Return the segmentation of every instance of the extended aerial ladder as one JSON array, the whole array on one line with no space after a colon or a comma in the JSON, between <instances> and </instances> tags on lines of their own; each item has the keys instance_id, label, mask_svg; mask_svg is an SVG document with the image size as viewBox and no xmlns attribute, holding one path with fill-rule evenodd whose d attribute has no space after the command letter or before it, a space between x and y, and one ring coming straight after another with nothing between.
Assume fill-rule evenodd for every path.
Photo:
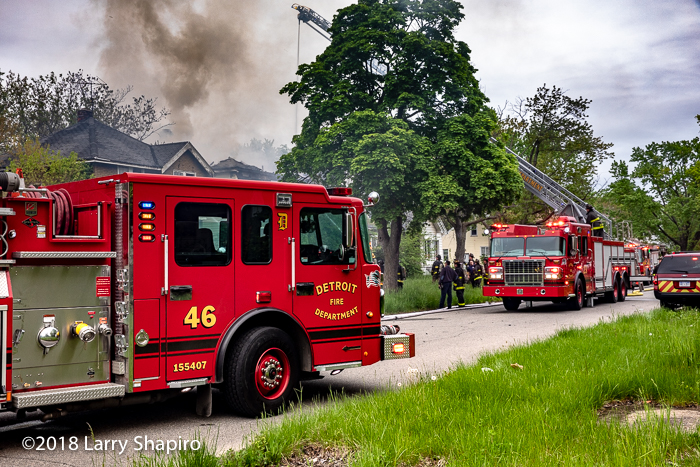
<instances>
[{"instance_id":1,"label":"extended aerial ladder","mask_svg":"<svg viewBox=\"0 0 700 467\"><path fill-rule=\"evenodd\" d=\"M295 3L291 7L299 12L297 16L299 23L303 22L310 27L324 38L330 42L331 38L327 31L332 24L312 9L308 7ZM370 60L368 63L374 73L381 76L386 75L387 71L386 67L375 60Z\"/></svg>"},{"instance_id":2,"label":"extended aerial ladder","mask_svg":"<svg viewBox=\"0 0 700 467\"><path fill-rule=\"evenodd\" d=\"M576 218L578 222L586 223L586 203L568 190L563 187L522 157L506 146L506 151L510 154L514 155L518 161L519 171L524 182L525 188L553 209L560 215L572 216ZM611 238L613 231L612 229L613 225L611 219L604 215L598 212L599 216L605 227L606 237ZM497 141L492 138L493 143Z\"/></svg>"}]
</instances>

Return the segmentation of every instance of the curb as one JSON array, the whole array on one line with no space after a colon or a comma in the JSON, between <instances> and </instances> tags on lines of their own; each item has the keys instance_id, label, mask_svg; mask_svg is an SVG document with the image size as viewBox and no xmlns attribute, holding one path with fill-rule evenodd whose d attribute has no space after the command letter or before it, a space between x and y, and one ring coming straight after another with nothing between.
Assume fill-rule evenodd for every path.
<instances>
[{"instance_id":1,"label":"curb","mask_svg":"<svg viewBox=\"0 0 700 467\"><path fill-rule=\"evenodd\" d=\"M468 305L461 307L453 307L450 309L445 308L415 312L393 315L386 315L382 317L382 321L395 320L425 315L429 314L444 313L456 311L480 308L502 305L502 302L487 302L485 303ZM653 291L653 287L649 288L645 287L645 291Z\"/></svg>"},{"instance_id":2,"label":"curb","mask_svg":"<svg viewBox=\"0 0 700 467\"><path fill-rule=\"evenodd\" d=\"M394 320L413 317L429 314L442 313L464 310L502 305L502 302L487 302L485 303L473 304L460 307L453 307L449 309L445 308L415 312L393 315L386 315L382 317L382 321L387 320Z\"/></svg>"}]
</instances>

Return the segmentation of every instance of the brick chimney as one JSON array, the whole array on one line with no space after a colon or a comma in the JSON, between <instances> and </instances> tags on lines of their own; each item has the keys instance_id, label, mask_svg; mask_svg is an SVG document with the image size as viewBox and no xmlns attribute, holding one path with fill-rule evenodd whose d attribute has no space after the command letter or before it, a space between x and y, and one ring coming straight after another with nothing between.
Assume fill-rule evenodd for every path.
<instances>
[{"instance_id":1,"label":"brick chimney","mask_svg":"<svg viewBox=\"0 0 700 467\"><path fill-rule=\"evenodd\" d=\"M88 109L79 109L77 112L77 121L80 122L87 119L91 117L93 117L93 111Z\"/></svg>"}]
</instances>

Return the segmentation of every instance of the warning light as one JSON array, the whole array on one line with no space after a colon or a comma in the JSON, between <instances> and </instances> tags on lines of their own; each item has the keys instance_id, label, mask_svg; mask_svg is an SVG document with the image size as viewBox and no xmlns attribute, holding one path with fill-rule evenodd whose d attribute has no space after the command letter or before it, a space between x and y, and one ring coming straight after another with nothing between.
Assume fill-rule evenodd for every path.
<instances>
[{"instance_id":1,"label":"warning light","mask_svg":"<svg viewBox=\"0 0 700 467\"><path fill-rule=\"evenodd\" d=\"M336 196L351 196L352 194L352 188L346 187L336 187L334 188L329 188L328 191L329 195Z\"/></svg>"},{"instance_id":2,"label":"warning light","mask_svg":"<svg viewBox=\"0 0 700 467\"><path fill-rule=\"evenodd\" d=\"M155 240L155 235L151 234L140 234L139 237L139 241L144 242L154 242Z\"/></svg>"},{"instance_id":3,"label":"warning light","mask_svg":"<svg viewBox=\"0 0 700 467\"><path fill-rule=\"evenodd\" d=\"M394 343L392 347L392 352L396 354L400 354L404 352L405 350L405 348L404 343Z\"/></svg>"},{"instance_id":4,"label":"warning light","mask_svg":"<svg viewBox=\"0 0 700 467\"><path fill-rule=\"evenodd\" d=\"M154 231L155 229L155 225L151 223L140 223L139 226L139 230L144 231Z\"/></svg>"},{"instance_id":5,"label":"warning light","mask_svg":"<svg viewBox=\"0 0 700 467\"><path fill-rule=\"evenodd\" d=\"M698 259L698 257L693 257L692 259L693 261L697 261Z\"/></svg>"},{"instance_id":6,"label":"warning light","mask_svg":"<svg viewBox=\"0 0 700 467\"><path fill-rule=\"evenodd\" d=\"M140 212L138 216L140 220L155 220L155 214L151 212Z\"/></svg>"},{"instance_id":7,"label":"warning light","mask_svg":"<svg viewBox=\"0 0 700 467\"><path fill-rule=\"evenodd\" d=\"M151 210L155 208L155 203L150 201L141 201L139 204L139 208L142 209Z\"/></svg>"},{"instance_id":8,"label":"warning light","mask_svg":"<svg viewBox=\"0 0 700 467\"><path fill-rule=\"evenodd\" d=\"M270 303L271 301L271 292L269 291L260 291L256 292L256 302L259 303Z\"/></svg>"}]
</instances>

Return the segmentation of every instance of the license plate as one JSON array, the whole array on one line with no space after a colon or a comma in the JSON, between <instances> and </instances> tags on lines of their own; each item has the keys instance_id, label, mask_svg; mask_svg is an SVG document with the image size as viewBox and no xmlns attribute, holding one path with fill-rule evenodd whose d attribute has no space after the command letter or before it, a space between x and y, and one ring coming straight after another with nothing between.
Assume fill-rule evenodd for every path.
<instances>
[{"instance_id":1,"label":"license plate","mask_svg":"<svg viewBox=\"0 0 700 467\"><path fill-rule=\"evenodd\" d=\"M517 294L519 295L523 295L523 289L517 289Z\"/></svg>"},{"instance_id":2,"label":"license plate","mask_svg":"<svg viewBox=\"0 0 700 467\"><path fill-rule=\"evenodd\" d=\"M690 281L680 281L679 283L679 287L690 287Z\"/></svg>"}]
</instances>

